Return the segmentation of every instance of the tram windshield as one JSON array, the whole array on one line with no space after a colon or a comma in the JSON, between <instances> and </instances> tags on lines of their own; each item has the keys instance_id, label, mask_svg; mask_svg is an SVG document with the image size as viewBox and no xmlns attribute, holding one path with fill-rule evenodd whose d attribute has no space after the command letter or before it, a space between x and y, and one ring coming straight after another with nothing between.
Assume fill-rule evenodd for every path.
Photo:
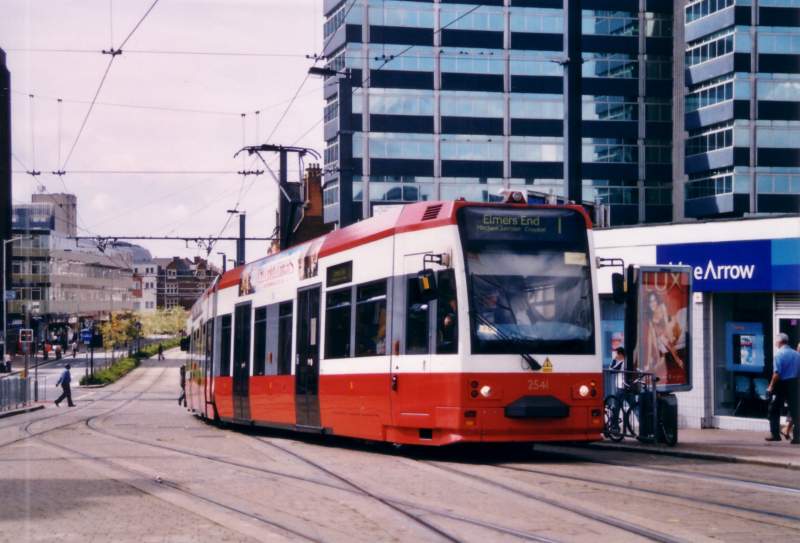
<instances>
[{"instance_id":1,"label":"tram windshield","mask_svg":"<svg viewBox=\"0 0 800 543\"><path fill-rule=\"evenodd\" d=\"M594 325L590 266L585 222L579 214L570 210L479 208L463 208L459 219L464 243L474 353L589 354L594 352Z\"/></svg>"}]
</instances>

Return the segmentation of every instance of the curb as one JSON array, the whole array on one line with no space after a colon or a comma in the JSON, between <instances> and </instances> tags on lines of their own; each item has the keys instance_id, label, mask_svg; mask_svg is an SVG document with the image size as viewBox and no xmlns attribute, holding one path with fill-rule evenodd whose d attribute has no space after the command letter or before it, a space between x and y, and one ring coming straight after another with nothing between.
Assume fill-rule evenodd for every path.
<instances>
[{"instance_id":1,"label":"curb","mask_svg":"<svg viewBox=\"0 0 800 543\"><path fill-rule=\"evenodd\" d=\"M0 419L35 411L40 410L45 408L45 405L42 404L19 409L6 412L0 412Z\"/></svg>"},{"instance_id":2,"label":"curb","mask_svg":"<svg viewBox=\"0 0 800 543\"><path fill-rule=\"evenodd\" d=\"M588 448L611 450L618 450L626 452L631 452L643 454L653 454L683 458L715 461L722 462L758 465L770 467L776 467L793 470L800 471L800 465L795 463L785 462L778 460L768 460L718 453L697 452L684 450L623 445L602 442L587 444Z\"/></svg>"}]
</instances>

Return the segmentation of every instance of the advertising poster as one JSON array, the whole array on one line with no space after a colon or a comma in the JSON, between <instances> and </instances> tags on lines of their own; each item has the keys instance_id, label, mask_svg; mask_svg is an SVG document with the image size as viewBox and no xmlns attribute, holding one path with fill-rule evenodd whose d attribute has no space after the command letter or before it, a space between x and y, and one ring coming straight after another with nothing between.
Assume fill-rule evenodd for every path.
<instances>
[{"instance_id":1,"label":"advertising poster","mask_svg":"<svg viewBox=\"0 0 800 543\"><path fill-rule=\"evenodd\" d=\"M653 268L641 267L640 271L639 284L639 317L638 370L655 374L658 379L657 386L660 390L691 390L690 339L691 270L686 267L665 267Z\"/></svg>"},{"instance_id":2,"label":"advertising poster","mask_svg":"<svg viewBox=\"0 0 800 543\"><path fill-rule=\"evenodd\" d=\"M251 263L245 266L241 274L239 286L239 295L244 296L282 285L317 277L318 269L319 251L325 238L318 238L311 242L300 245Z\"/></svg>"}]
</instances>

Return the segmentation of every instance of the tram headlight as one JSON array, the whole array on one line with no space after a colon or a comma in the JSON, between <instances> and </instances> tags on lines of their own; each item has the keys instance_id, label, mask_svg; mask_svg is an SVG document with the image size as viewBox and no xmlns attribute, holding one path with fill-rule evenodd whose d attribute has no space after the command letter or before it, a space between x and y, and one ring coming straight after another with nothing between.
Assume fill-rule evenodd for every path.
<instances>
[{"instance_id":1,"label":"tram headlight","mask_svg":"<svg viewBox=\"0 0 800 543\"><path fill-rule=\"evenodd\" d=\"M584 398L588 396L590 394L590 390L588 386L586 385L581 385L578 390L579 395Z\"/></svg>"},{"instance_id":2,"label":"tram headlight","mask_svg":"<svg viewBox=\"0 0 800 543\"><path fill-rule=\"evenodd\" d=\"M491 387L487 385L485 385L480 389L480 393L484 398L488 398L491 395L492 391Z\"/></svg>"}]
</instances>

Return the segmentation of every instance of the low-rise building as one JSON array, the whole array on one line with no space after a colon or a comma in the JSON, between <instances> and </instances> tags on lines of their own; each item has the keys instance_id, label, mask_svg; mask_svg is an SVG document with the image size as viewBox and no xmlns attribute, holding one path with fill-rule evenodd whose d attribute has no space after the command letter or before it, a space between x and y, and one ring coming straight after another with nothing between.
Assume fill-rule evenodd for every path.
<instances>
[{"instance_id":1,"label":"low-rise building","mask_svg":"<svg viewBox=\"0 0 800 543\"><path fill-rule=\"evenodd\" d=\"M14 206L12 222L13 235L22 238L13 242L12 283L15 298L7 304L10 337L15 337L15 331L24 326L33 327L37 341L58 339L63 342L69 341L87 319L97 320L113 312L133 309L133 273L131 252L115 247L108 247L101 251L89 241L72 239L68 221L59 221L58 204L53 202L39 202Z\"/></svg>"},{"instance_id":2,"label":"low-rise building","mask_svg":"<svg viewBox=\"0 0 800 543\"><path fill-rule=\"evenodd\" d=\"M594 237L596 256L604 258L622 258L626 264L647 265L686 265L691 267L694 291L687 325L693 364L691 374L693 389L688 392L678 392L680 424L685 427L711 427L735 430L768 430L766 389L773 370L774 338L779 331L788 334L792 347L800 343L800 218L790 215L596 230ZM624 339L624 308L611 300L611 273L619 268L603 268L598 273L601 310L604 364L609 364L613 346Z\"/></svg>"},{"instance_id":3,"label":"low-rise building","mask_svg":"<svg viewBox=\"0 0 800 543\"><path fill-rule=\"evenodd\" d=\"M157 267L157 308L162 309L169 309L179 306L189 310L196 300L210 285L220 272L204 259L197 257L190 259L179 257L171 258L157 258L153 260Z\"/></svg>"}]
</instances>

